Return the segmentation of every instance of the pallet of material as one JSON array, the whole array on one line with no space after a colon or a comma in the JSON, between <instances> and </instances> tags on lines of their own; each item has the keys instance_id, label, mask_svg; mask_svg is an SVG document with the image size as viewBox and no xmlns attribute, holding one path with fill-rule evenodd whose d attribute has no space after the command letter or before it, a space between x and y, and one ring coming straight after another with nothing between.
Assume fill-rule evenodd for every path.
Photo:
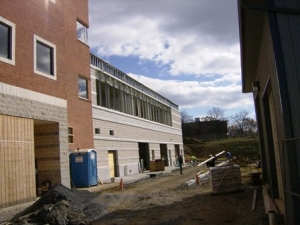
<instances>
[{"instance_id":1,"label":"pallet of material","mask_svg":"<svg viewBox=\"0 0 300 225\"><path fill-rule=\"evenodd\" d=\"M162 160L156 160L154 161L150 161L150 172L160 171L164 171L165 169L164 165L164 161Z\"/></svg>"},{"instance_id":2,"label":"pallet of material","mask_svg":"<svg viewBox=\"0 0 300 225\"><path fill-rule=\"evenodd\" d=\"M211 176L211 181L212 193L215 194L229 193L232 192L240 191L242 187L241 176L240 167L237 165L226 165L228 166L223 166L210 168Z\"/></svg>"}]
</instances>

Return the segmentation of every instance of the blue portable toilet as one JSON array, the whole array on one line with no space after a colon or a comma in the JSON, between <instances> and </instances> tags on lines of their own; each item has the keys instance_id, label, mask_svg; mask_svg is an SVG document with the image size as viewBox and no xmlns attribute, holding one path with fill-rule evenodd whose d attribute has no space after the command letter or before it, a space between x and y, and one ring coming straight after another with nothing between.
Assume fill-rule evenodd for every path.
<instances>
[{"instance_id":1,"label":"blue portable toilet","mask_svg":"<svg viewBox=\"0 0 300 225\"><path fill-rule=\"evenodd\" d=\"M70 153L70 163L71 177L73 184L77 187L85 187L94 186L98 184L97 167L97 158L96 151L92 149L87 149L85 150L81 150L75 151Z\"/></svg>"}]
</instances>

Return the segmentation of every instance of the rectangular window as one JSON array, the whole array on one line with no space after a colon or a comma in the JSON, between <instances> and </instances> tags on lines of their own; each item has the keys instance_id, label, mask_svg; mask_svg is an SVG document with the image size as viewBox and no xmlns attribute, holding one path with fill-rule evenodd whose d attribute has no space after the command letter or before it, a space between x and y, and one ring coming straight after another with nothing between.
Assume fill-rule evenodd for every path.
<instances>
[{"instance_id":1,"label":"rectangular window","mask_svg":"<svg viewBox=\"0 0 300 225\"><path fill-rule=\"evenodd\" d=\"M101 106L106 107L108 107L108 105L107 101L108 97L107 98L108 94L107 95L108 86L106 84L101 82Z\"/></svg>"},{"instance_id":2,"label":"rectangular window","mask_svg":"<svg viewBox=\"0 0 300 225\"><path fill-rule=\"evenodd\" d=\"M88 44L88 38L87 27L85 26L81 23L77 21L77 39L81 41L86 44Z\"/></svg>"},{"instance_id":3,"label":"rectangular window","mask_svg":"<svg viewBox=\"0 0 300 225\"><path fill-rule=\"evenodd\" d=\"M68 142L70 143L74 143L73 140L73 128L72 127L68 127Z\"/></svg>"},{"instance_id":4,"label":"rectangular window","mask_svg":"<svg viewBox=\"0 0 300 225\"><path fill-rule=\"evenodd\" d=\"M79 97L81 98L88 99L88 92L87 79L86 79L82 77L78 77L78 85Z\"/></svg>"},{"instance_id":5,"label":"rectangular window","mask_svg":"<svg viewBox=\"0 0 300 225\"><path fill-rule=\"evenodd\" d=\"M15 65L15 24L7 20L0 16L0 61L2 61L10 64Z\"/></svg>"},{"instance_id":6,"label":"rectangular window","mask_svg":"<svg viewBox=\"0 0 300 225\"><path fill-rule=\"evenodd\" d=\"M41 42L37 41L36 46L37 62L36 60L37 68L38 70L47 74L52 75L53 75L53 49L46 45Z\"/></svg>"},{"instance_id":7,"label":"rectangular window","mask_svg":"<svg viewBox=\"0 0 300 225\"><path fill-rule=\"evenodd\" d=\"M49 42L35 35L34 36L34 72L37 74L56 80L56 46Z\"/></svg>"},{"instance_id":8,"label":"rectangular window","mask_svg":"<svg viewBox=\"0 0 300 225\"><path fill-rule=\"evenodd\" d=\"M100 128L95 128L95 134L100 134Z\"/></svg>"},{"instance_id":9,"label":"rectangular window","mask_svg":"<svg viewBox=\"0 0 300 225\"><path fill-rule=\"evenodd\" d=\"M100 87L100 82L97 78L96 80L96 95L97 105L100 105L101 103Z\"/></svg>"},{"instance_id":10,"label":"rectangular window","mask_svg":"<svg viewBox=\"0 0 300 225\"><path fill-rule=\"evenodd\" d=\"M97 105L100 106L126 113L127 114L139 117L156 122L168 125L171 125L171 108L142 93L130 87L123 84L118 81L114 81L113 78L107 76L103 74L98 78L96 78L96 93Z\"/></svg>"}]
</instances>

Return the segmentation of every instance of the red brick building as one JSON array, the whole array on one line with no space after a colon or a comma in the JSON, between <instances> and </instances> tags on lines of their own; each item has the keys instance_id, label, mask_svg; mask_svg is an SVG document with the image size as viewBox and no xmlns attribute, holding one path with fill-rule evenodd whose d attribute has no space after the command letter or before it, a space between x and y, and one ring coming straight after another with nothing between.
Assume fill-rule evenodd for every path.
<instances>
[{"instance_id":1,"label":"red brick building","mask_svg":"<svg viewBox=\"0 0 300 225\"><path fill-rule=\"evenodd\" d=\"M52 0L38 1L34 0L18 1L2 0L0 10L0 149L0 207L6 206L27 201L36 198L36 187L42 187L42 181L50 181L52 185L60 183L70 187L69 162L69 150L88 148L93 148L92 112L90 90L90 55L87 40L88 16L88 0L70 0L58 1Z\"/></svg>"}]
</instances>

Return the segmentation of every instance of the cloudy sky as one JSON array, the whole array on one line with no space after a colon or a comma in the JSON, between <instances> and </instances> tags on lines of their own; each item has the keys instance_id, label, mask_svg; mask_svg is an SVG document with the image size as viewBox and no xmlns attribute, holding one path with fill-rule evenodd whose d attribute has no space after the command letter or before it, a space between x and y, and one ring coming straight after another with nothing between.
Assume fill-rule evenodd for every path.
<instances>
[{"instance_id":1,"label":"cloudy sky","mask_svg":"<svg viewBox=\"0 0 300 225\"><path fill-rule=\"evenodd\" d=\"M201 117L207 115L208 108L217 107L224 109L226 116L231 116L242 110L248 111L250 117L255 118L252 94L243 94L241 85L240 49L239 42L237 0L231 0L93 0L89 0L90 25L89 30L89 43L92 53L164 96L179 106L181 110L185 110L191 117Z\"/></svg>"}]
</instances>

